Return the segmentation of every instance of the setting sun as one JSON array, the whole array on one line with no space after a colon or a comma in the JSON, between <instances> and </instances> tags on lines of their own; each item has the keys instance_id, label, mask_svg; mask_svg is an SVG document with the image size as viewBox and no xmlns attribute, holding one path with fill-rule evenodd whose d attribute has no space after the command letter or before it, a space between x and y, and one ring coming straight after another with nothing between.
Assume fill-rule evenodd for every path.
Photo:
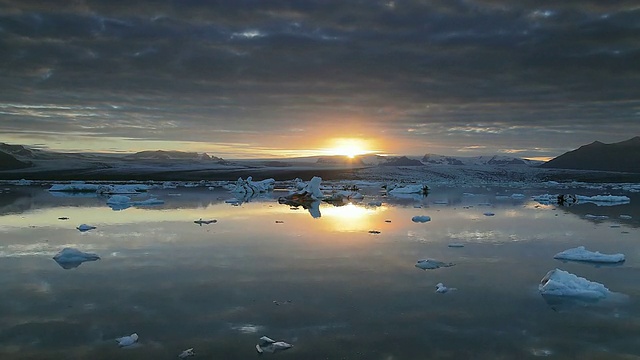
<instances>
[{"instance_id":1,"label":"setting sun","mask_svg":"<svg viewBox=\"0 0 640 360\"><path fill-rule=\"evenodd\" d=\"M361 139L349 138L340 138L333 140L332 147L327 149L326 152L329 155L336 155L345 156L350 158L354 158L355 156L367 154L373 152L367 149L367 145L365 141Z\"/></svg>"}]
</instances>

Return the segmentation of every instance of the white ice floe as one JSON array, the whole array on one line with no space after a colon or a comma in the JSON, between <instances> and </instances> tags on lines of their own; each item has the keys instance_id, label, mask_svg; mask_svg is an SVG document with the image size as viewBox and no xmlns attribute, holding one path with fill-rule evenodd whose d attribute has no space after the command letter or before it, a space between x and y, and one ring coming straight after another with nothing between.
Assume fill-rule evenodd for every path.
<instances>
[{"instance_id":1,"label":"white ice floe","mask_svg":"<svg viewBox=\"0 0 640 360\"><path fill-rule=\"evenodd\" d=\"M443 267L450 267L456 265L453 263L446 263L444 262L431 259L421 259L420 261L419 259L415 265L415 267L425 270L437 269Z\"/></svg>"},{"instance_id":2,"label":"white ice floe","mask_svg":"<svg viewBox=\"0 0 640 360\"><path fill-rule=\"evenodd\" d=\"M79 231L84 232L94 229L97 227L89 225L85 224L82 224L77 227L77 228Z\"/></svg>"},{"instance_id":3,"label":"white ice floe","mask_svg":"<svg viewBox=\"0 0 640 360\"><path fill-rule=\"evenodd\" d=\"M67 184L54 184L47 190L54 192L94 192L100 194L135 194L147 191L149 186L142 184L93 184L81 182L75 182Z\"/></svg>"},{"instance_id":4,"label":"white ice floe","mask_svg":"<svg viewBox=\"0 0 640 360\"><path fill-rule=\"evenodd\" d=\"M428 222L431 220L430 216L415 216L411 218L413 222L417 222L421 223Z\"/></svg>"},{"instance_id":5,"label":"white ice floe","mask_svg":"<svg viewBox=\"0 0 640 360\"><path fill-rule=\"evenodd\" d=\"M283 341L276 341L266 336L262 336L259 341L256 347L257 352L261 354L261 353L265 352L274 353L278 351L288 350L294 346Z\"/></svg>"},{"instance_id":6,"label":"white ice floe","mask_svg":"<svg viewBox=\"0 0 640 360\"><path fill-rule=\"evenodd\" d=\"M125 336L118 338L115 339L120 347L125 347L130 346L138 342L139 337L137 333L134 333L128 336Z\"/></svg>"},{"instance_id":7,"label":"white ice floe","mask_svg":"<svg viewBox=\"0 0 640 360\"><path fill-rule=\"evenodd\" d=\"M260 181L254 182L250 176L245 180L241 179L243 178L238 178L232 191L235 193L249 196L267 192L273 190L275 185L275 180L271 178Z\"/></svg>"},{"instance_id":8,"label":"white ice floe","mask_svg":"<svg viewBox=\"0 0 640 360\"><path fill-rule=\"evenodd\" d=\"M436 288L435 292L438 293L448 293L446 292L457 290L457 288L450 288L446 287L443 283L438 283L437 285L436 283Z\"/></svg>"},{"instance_id":9,"label":"white ice floe","mask_svg":"<svg viewBox=\"0 0 640 360\"><path fill-rule=\"evenodd\" d=\"M555 269L548 272L542 279L538 287L539 291L543 295L561 296L600 299L607 297L611 292L602 284L594 282L559 269Z\"/></svg>"},{"instance_id":10,"label":"white ice floe","mask_svg":"<svg viewBox=\"0 0 640 360\"><path fill-rule=\"evenodd\" d=\"M203 220L201 217L199 220L195 220L194 223L201 225L205 224L204 225L213 223L217 223L217 220L213 219L209 220Z\"/></svg>"},{"instance_id":11,"label":"white ice floe","mask_svg":"<svg viewBox=\"0 0 640 360\"><path fill-rule=\"evenodd\" d=\"M602 195L589 196L575 195L579 203L593 203L599 206L607 206L623 204L630 202L630 198L626 196Z\"/></svg>"},{"instance_id":12,"label":"white ice floe","mask_svg":"<svg viewBox=\"0 0 640 360\"><path fill-rule=\"evenodd\" d=\"M64 248L53 257L53 258L59 265L65 269L69 269L77 267L84 262L91 261L99 260L100 258L97 254L93 253L86 253L74 248Z\"/></svg>"},{"instance_id":13,"label":"white ice floe","mask_svg":"<svg viewBox=\"0 0 640 360\"><path fill-rule=\"evenodd\" d=\"M599 215L587 214L584 216L586 219L597 220L605 220L609 218L609 216L605 215Z\"/></svg>"},{"instance_id":14,"label":"white ice floe","mask_svg":"<svg viewBox=\"0 0 640 360\"><path fill-rule=\"evenodd\" d=\"M579 247L568 249L559 253L554 256L554 259L564 260L579 261L589 262L606 263L617 263L625 261L625 255L620 253L614 254L603 254L597 251L593 252L588 250L583 246L579 246Z\"/></svg>"},{"instance_id":15,"label":"white ice floe","mask_svg":"<svg viewBox=\"0 0 640 360\"><path fill-rule=\"evenodd\" d=\"M632 216L623 214L621 215L619 215L620 220L621 219L623 219L627 220L632 219Z\"/></svg>"},{"instance_id":16,"label":"white ice floe","mask_svg":"<svg viewBox=\"0 0 640 360\"><path fill-rule=\"evenodd\" d=\"M604 195L587 196L579 195L549 194L538 195L533 196L532 199L543 204L560 204L562 205L578 203L592 203L601 206L610 206L624 204L630 202L630 198L626 196Z\"/></svg>"},{"instance_id":17,"label":"white ice floe","mask_svg":"<svg viewBox=\"0 0 640 360\"><path fill-rule=\"evenodd\" d=\"M388 194L396 196L398 195L417 194L427 194L429 190L429 186L422 184L412 184L410 185L388 185L387 190Z\"/></svg>"},{"instance_id":18,"label":"white ice floe","mask_svg":"<svg viewBox=\"0 0 640 360\"><path fill-rule=\"evenodd\" d=\"M181 359L186 359L184 358L195 356L194 348L190 348L181 352L178 356Z\"/></svg>"},{"instance_id":19,"label":"white ice floe","mask_svg":"<svg viewBox=\"0 0 640 360\"><path fill-rule=\"evenodd\" d=\"M123 195L111 195L107 201L107 205L111 208L115 210L123 210L132 206L151 206L160 205L164 204L164 200L162 200L155 198L151 198L144 200L133 201L129 196Z\"/></svg>"}]
</instances>

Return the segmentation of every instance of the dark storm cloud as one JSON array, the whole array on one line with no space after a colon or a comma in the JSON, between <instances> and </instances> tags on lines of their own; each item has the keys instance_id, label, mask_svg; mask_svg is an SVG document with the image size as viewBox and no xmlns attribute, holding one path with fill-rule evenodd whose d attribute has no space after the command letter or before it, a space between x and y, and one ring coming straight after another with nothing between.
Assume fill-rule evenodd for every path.
<instances>
[{"instance_id":1,"label":"dark storm cloud","mask_svg":"<svg viewBox=\"0 0 640 360\"><path fill-rule=\"evenodd\" d=\"M491 135L503 134L505 140L542 130L562 134L566 131L583 132L578 142L595 139L605 122L624 137L629 127L638 132L640 61L640 11L635 1L508 1L504 0L452 1L267 1L249 0L227 1L182 0L168 1L50 1L0 0L0 78L4 84L0 96L8 103L27 104L42 103L101 108L102 112L84 117L61 111L45 118L36 113L3 114L3 128L90 131L98 136L121 134L150 138L199 137L189 130L208 127L242 131L289 127L309 120L309 114L359 115L402 136L435 136L492 140Z\"/></svg>"}]
</instances>

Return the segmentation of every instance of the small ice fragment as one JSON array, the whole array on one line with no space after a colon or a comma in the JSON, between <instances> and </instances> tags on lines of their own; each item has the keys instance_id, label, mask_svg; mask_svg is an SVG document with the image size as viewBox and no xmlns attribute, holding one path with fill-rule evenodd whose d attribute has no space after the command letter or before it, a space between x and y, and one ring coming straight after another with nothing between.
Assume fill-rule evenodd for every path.
<instances>
[{"instance_id":1,"label":"small ice fragment","mask_svg":"<svg viewBox=\"0 0 640 360\"><path fill-rule=\"evenodd\" d=\"M139 337L137 333L134 333L128 336L124 336L116 339L117 342L120 347L125 347L130 346L134 344L138 341Z\"/></svg>"},{"instance_id":2,"label":"small ice fragment","mask_svg":"<svg viewBox=\"0 0 640 360\"><path fill-rule=\"evenodd\" d=\"M489 216L493 216L496 214L492 212L486 212L482 215Z\"/></svg>"},{"instance_id":3,"label":"small ice fragment","mask_svg":"<svg viewBox=\"0 0 640 360\"><path fill-rule=\"evenodd\" d=\"M210 220L203 220L201 217L199 220L195 220L194 223L199 224L201 227L203 224L207 225L205 224L217 223L217 220L214 219Z\"/></svg>"},{"instance_id":4,"label":"small ice fragment","mask_svg":"<svg viewBox=\"0 0 640 360\"><path fill-rule=\"evenodd\" d=\"M604 215L600 215L586 214L584 217L588 219L597 220L605 220L609 218L608 216Z\"/></svg>"},{"instance_id":5,"label":"small ice fragment","mask_svg":"<svg viewBox=\"0 0 640 360\"><path fill-rule=\"evenodd\" d=\"M437 269L441 267L450 267L456 265L453 263L446 263L439 261L431 259L421 259L420 261L419 259L415 265L415 267L425 270Z\"/></svg>"},{"instance_id":6,"label":"small ice fragment","mask_svg":"<svg viewBox=\"0 0 640 360\"><path fill-rule=\"evenodd\" d=\"M382 202L380 201L371 201L373 202L369 202L368 205L371 206L381 206L382 204Z\"/></svg>"},{"instance_id":7,"label":"small ice fragment","mask_svg":"<svg viewBox=\"0 0 640 360\"><path fill-rule=\"evenodd\" d=\"M619 215L620 220L621 219L625 219L627 220L632 219L632 216L624 214L623 214Z\"/></svg>"},{"instance_id":8,"label":"small ice fragment","mask_svg":"<svg viewBox=\"0 0 640 360\"><path fill-rule=\"evenodd\" d=\"M84 232L94 229L97 227L89 225L85 224L82 224L77 227L77 228L79 231Z\"/></svg>"},{"instance_id":9,"label":"small ice fragment","mask_svg":"<svg viewBox=\"0 0 640 360\"><path fill-rule=\"evenodd\" d=\"M195 356L194 348L190 348L183 351L177 356L181 359L184 359L188 357Z\"/></svg>"},{"instance_id":10,"label":"small ice fragment","mask_svg":"<svg viewBox=\"0 0 640 360\"><path fill-rule=\"evenodd\" d=\"M534 356L543 357L549 356L553 354L553 351L546 349L531 349L531 352Z\"/></svg>"},{"instance_id":11,"label":"small ice fragment","mask_svg":"<svg viewBox=\"0 0 640 360\"><path fill-rule=\"evenodd\" d=\"M554 259L564 260L579 261L589 262L606 263L615 263L624 262L625 258L624 254L619 253L615 254L603 254L597 251L593 252L588 250L583 246L579 246L579 247L568 249L559 253L554 256Z\"/></svg>"},{"instance_id":12,"label":"small ice fragment","mask_svg":"<svg viewBox=\"0 0 640 360\"><path fill-rule=\"evenodd\" d=\"M440 283L436 284L436 293L448 293L446 292L457 290L456 288L450 288L446 287L443 283Z\"/></svg>"},{"instance_id":13,"label":"small ice fragment","mask_svg":"<svg viewBox=\"0 0 640 360\"><path fill-rule=\"evenodd\" d=\"M412 216L412 221L422 223L430 221L432 219L428 216L414 216L413 218Z\"/></svg>"},{"instance_id":14,"label":"small ice fragment","mask_svg":"<svg viewBox=\"0 0 640 360\"><path fill-rule=\"evenodd\" d=\"M448 205L448 201L446 200L436 200L432 202L435 204L440 205Z\"/></svg>"},{"instance_id":15,"label":"small ice fragment","mask_svg":"<svg viewBox=\"0 0 640 360\"><path fill-rule=\"evenodd\" d=\"M258 344L256 345L256 349L258 353L262 354L264 352L274 353L278 351L286 350L294 346L283 341L276 341L266 336L262 336L259 340Z\"/></svg>"},{"instance_id":16,"label":"small ice fragment","mask_svg":"<svg viewBox=\"0 0 640 360\"><path fill-rule=\"evenodd\" d=\"M464 247L464 244L460 243L452 243L448 244L448 247L455 248L460 248Z\"/></svg>"}]
</instances>

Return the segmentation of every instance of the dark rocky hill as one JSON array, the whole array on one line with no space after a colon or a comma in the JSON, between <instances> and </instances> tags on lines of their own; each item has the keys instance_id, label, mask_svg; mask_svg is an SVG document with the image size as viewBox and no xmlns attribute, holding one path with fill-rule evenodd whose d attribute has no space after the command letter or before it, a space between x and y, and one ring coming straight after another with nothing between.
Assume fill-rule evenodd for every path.
<instances>
[{"instance_id":1,"label":"dark rocky hill","mask_svg":"<svg viewBox=\"0 0 640 360\"><path fill-rule=\"evenodd\" d=\"M628 140L616 143L607 144L597 141L561 155L541 165L543 168L552 168L606 171L625 172L640 173L640 135Z\"/></svg>"},{"instance_id":2,"label":"dark rocky hill","mask_svg":"<svg viewBox=\"0 0 640 360\"><path fill-rule=\"evenodd\" d=\"M4 151L0 151L0 170L10 170L21 169L26 168L31 166L31 164L26 162L21 161L15 158L13 155L5 153Z\"/></svg>"}]
</instances>

